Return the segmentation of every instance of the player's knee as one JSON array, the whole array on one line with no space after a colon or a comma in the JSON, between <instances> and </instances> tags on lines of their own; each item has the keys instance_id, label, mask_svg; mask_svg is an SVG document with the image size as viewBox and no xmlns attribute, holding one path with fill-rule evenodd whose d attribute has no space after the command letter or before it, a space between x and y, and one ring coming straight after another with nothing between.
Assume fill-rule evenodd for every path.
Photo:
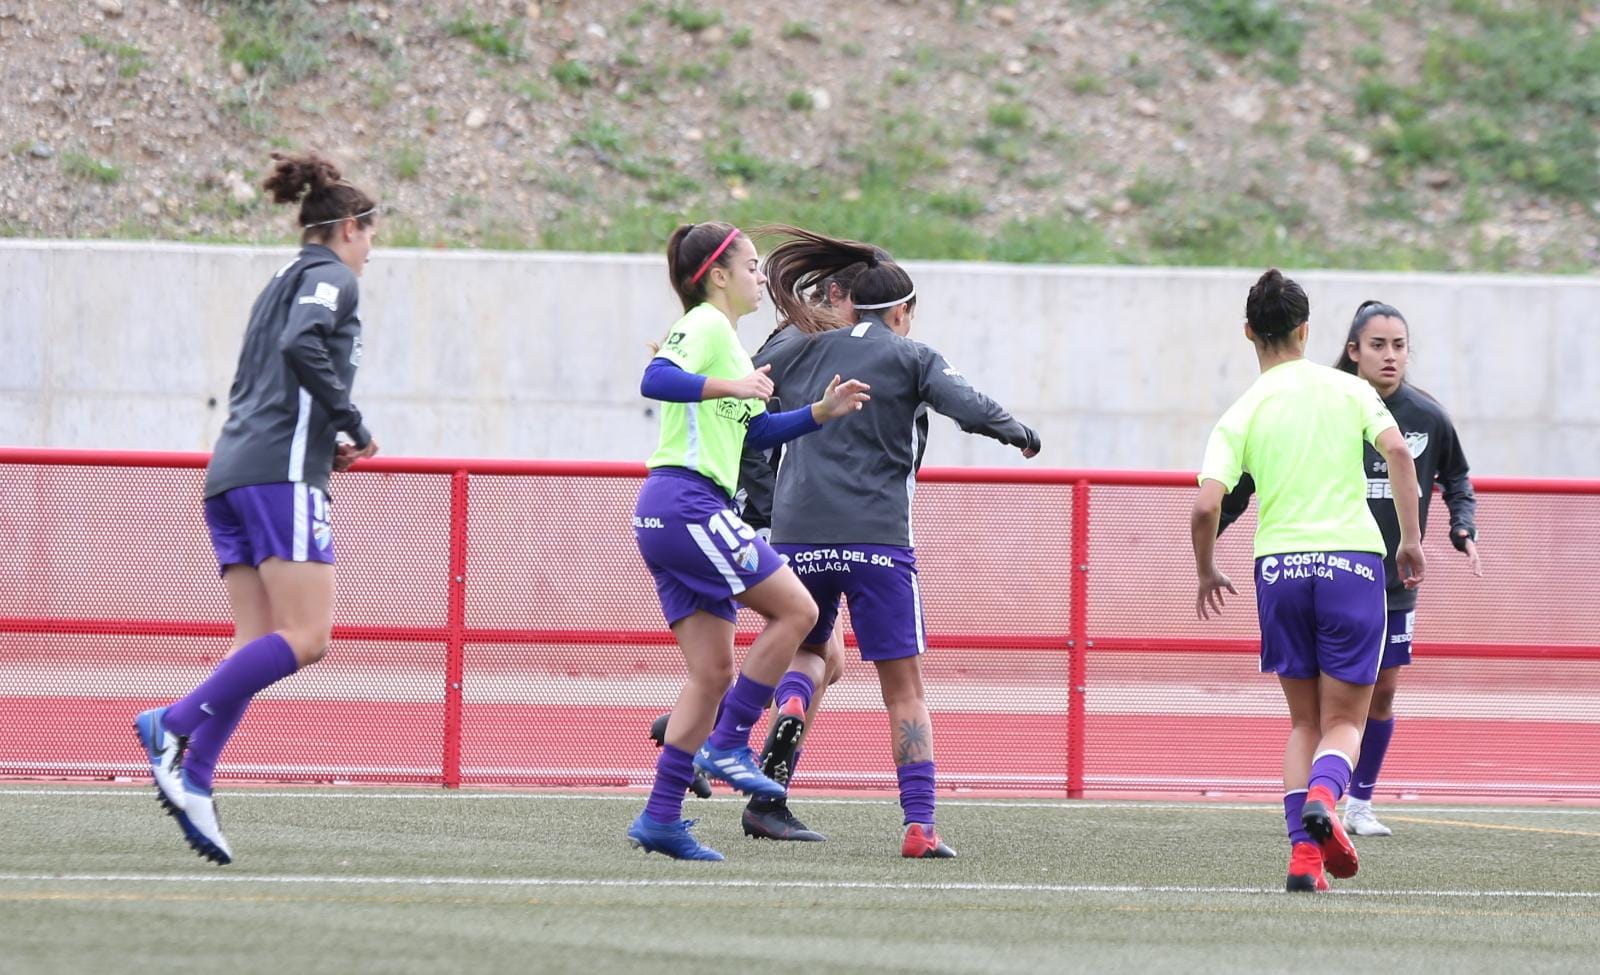
<instances>
[{"instance_id":1,"label":"player's knee","mask_svg":"<svg viewBox=\"0 0 1600 975\"><path fill-rule=\"evenodd\" d=\"M331 628L317 628L284 631L283 636L290 646L300 667L304 667L319 662L327 653L331 640Z\"/></svg>"},{"instance_id":2,"label":"player's knee","mask_svg":"<svg viewBox=\"0 0 1600 975\"><path fill-rule=\"evenodd\" d=\"M794 599L785 615L788 623L807 633L815 626L818 619L819 612L815 603L807 594L802 598Z\"/></svg>"},{"instance_id":3,"label":"player's knee","mask_svg":"<svg viewBox=\"0 0 1600 975\"><path fill-rule=\"evenodd\" d=\"M724 658L700 663L691 670L689 676L690 682L710 695L720 696L732 685L737 676L736 662L731 655Z\"/></svg>"}]
</instances>

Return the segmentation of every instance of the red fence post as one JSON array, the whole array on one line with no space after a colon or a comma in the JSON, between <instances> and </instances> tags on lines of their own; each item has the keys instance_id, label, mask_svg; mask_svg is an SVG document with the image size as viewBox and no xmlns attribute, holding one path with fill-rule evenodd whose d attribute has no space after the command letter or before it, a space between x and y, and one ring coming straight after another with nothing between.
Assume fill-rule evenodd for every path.
<instances>
[{"instance_id":1,"label":"red fence post","mask_svg":"<svg viewBox=\"0 0 1600 975\"><path fill-rule=\"evenodd\" d=\"M461 738L465 629L465 597L469 474L459 470L452 474L450 494L450 511L447 620L446 671L442 774L442 784L447 788L459 788L461 781Z\"/></svg>"},{"instance_id":2,"label":"red fence post","mask_svg":"<svg viewBox=\"0 0 1600 975\"><path fill-rule=\"evenodd\" d=\"M1069 676L1067 793L1069 798L1082 798L1084 793L1086 713L1086 664L1088 619L1087 604L1089 560L1089 514L1090 486L1088 480L1077 480L1072 487L1073 506L1071 525L1070 635L1068 643Z\"/></svg>"}]
</instances>

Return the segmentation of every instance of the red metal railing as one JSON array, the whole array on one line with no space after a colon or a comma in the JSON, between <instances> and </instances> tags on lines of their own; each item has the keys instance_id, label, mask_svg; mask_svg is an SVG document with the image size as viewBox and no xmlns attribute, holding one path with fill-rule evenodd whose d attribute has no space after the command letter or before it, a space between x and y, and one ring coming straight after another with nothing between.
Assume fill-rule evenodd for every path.
<instances>
[{"instance_id":1,"label":"red metal railing","mask_svg":"<svg viewBox=\"0 0 1600 975\"><path fill-rule=\"evenodd\" d=\"M341 593L330 660L263 694L219 772L232 778L588 785L639 783L654 762L642 728L670 703L682 671L626 526L642 464L376 457L334 482ZM1054 791L1273 791L1284 720L1274 683L1254 673L1254 612L1242 596L1219 625L1194 621L1186 517L1194 479L1181 473L958 468L923 471L915 513L932 652L925 660L943 783L957 787ZM134 709L178 695L206 672L232 636L197 508L202 454L0 449L0 775L107 777L139 772L125 722ZM1418 665L1405 673L1398 709L1403 721L1385 779L1395 790L1600 797L1600 616L1591 579L1600 545L1600 481L1478 479L1489 582L1472 581L1438 532L1429 540L1430 576L1419 611ZM828 699L796 784L872 788L893 782L871 670L855 662ZM1223 538L1221 557L1237 583L1249 578L1249 520ZM319 736L321 758L287 755L283 726L339 729ZM737 638L747 646L759 624L744 617Z\"/></svg>"}]
</instances>

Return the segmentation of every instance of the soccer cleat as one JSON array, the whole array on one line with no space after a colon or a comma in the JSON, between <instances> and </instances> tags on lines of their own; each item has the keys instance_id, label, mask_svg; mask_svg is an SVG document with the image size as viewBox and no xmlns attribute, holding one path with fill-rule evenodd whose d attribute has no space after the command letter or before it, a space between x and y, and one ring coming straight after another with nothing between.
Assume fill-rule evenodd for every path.
<instances>
[{"instance_id":1,"label":"soccer cleat","mask_svg":"<svg viewBox=\"0 0 1600 975\"><path fill-rule=\"evenodd\" d=\"M158 708L143 712L136 717L135 726L136 732L151 764L154 779L162 805L175 815L185 809L185 793L179 776L188 739L166 730L164 723L167 708Z\"/></svg>"},{"instance_id":2,"label":"soccer cleat","mask_svg":"<svg viewBox=\"0 0 1600 975\"><path fill-rule=\"evenodd\" d=\"M195 784L186 772L181 776L185 795L185 810L173 812L183 830L190 847L204 858L220 865L225 865L232 862L231 850L221 831L212 791Z\"/></svg>"},{"instance_id":3,"label":"soccer cleat","mask_svg":"<svg viewBox=\"0 0 1600 975\"><path fill-rule=\"evenodd\" d=\"M712 788L709 780L704 773L696 768L694 778L689 788L698 798L709 799L712 795ZM666 727L671 713L659 716L652 724L650 731L650 736L658 748L663 747Z\"/></svg>"},{"instance_id":4,"label":"soccer cleat","mask_svg":"<svg viewBox=\"0 0 1600 975\"><path fill-rule=\"evenodd\" d=\"M826 840L825 836L808 828L791 813L785 801L753 799L746 806L742 814L742 823L744 834L749 837L785 841L820 842Z\"/></svg>"},{"instance_id":5,"label":"soccer cleat","mask_svg":"<svg viewBox=\"0 0 1600 975\"><path fill-rule=\"evenodd\" d=\"M954 858L958 855L940 839L933 824L925 824L911 823L906 826L901 853L904 858Z\"/></svg>"},{"instance_id":6,"label":"soccer cleat","mask_svg":"<svg viewBox=\"0 0 1600 975\"><path fill-rule=\"evenodd\" d=\"M1387 837L1392 835L1392 830L1378 820L1369 803L1347 804L1343 819L1343 824L1347 832L1356 836L1367 837Z\"/></svg>"},{"instance_id":7,"label":"soccer cleat","mask_svg":"<svg viewBox=\"0 0 1600 975\"><path fill-rule=\"evenodd\" d=\"M1334 878L1345 879L1356 876L1359 868L1357 853L1335 812L1336 801L1330 790L1323 786L1316 786L1309 791L1302 815L1302 825L1320 847L1327 870Z\"/></svg>"},{"instance_id":8,"label":"soccer cleat","mask_svg":"<svg viewBox=\"0 0 1600 975\"><path fill-rule=\"evenodd\" d=\"M710 776L726 782L741 793L759 797L780 798L786 795L786 787L762 774L751 749L746 745L724 750L712 749L708 744L697 752L694 759L694 767Z\"/></svg>"},{"instance_id":9,"label":"soccer cleat","mask_svg":"<svg viewBox=\"0 0 1600 975\"><path fill-rule=\"evenodd\" d=\"M1289 892L1324 892L1330 888L1324 873L1324 864L1321 849L1314 843L1295 843L1292 848L1285 890Z\"/></svg>"},{"instance_id":10,"label":"soccer cleat","mask_svg":"<svg viewBox=\"0 0 1600 975\"><path fill-rule=\"evenodd\" d=\"M795 756L801 735L805 727L805 707L800 698L796 696L787 699L781 704L771 724L762 755L762 774L787 787L792 772Z\"/></svg>"},{"instance_id":11,"label":"soccer cleat","mask_svg":"<svg viewBox=\"0 0 1600 975\"><path fill-rule=\"evenodd\" d=\"M698 821L681 819L667 824L656 823L642 812L630 826L627 832L631 845L647 852L658 852L678 860L721 861L725 859L719 852L700 843L689 830Z\"/></svg>"}]
</instances>

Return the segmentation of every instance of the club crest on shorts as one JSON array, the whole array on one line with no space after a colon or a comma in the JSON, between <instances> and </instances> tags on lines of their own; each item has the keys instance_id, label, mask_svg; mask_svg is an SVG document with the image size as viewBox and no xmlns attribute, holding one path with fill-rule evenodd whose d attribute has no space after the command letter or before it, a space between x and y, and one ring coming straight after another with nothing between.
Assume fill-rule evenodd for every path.
<instances>
[{"instance_id":1,"label":"club crest on shorts","mask_svg":"<svg viewBox=\"0 0 1600 975\"><path fill-rule=\"evenodd\" d=\"M753 573L759 568L760 556L757 547L752 543L744 546L734 554L734 559L737 565L745 571Z\"/></svg>"},{"instance_id":2,"label":"club crest on shorts","mask_svg":"<svg viewBox=\"0 0 1600 975\"><path fill-rule=\"evenodd\" d=\"M331 542L331 526L326 522L316 522L313 528L313 536L319 550L326 550L329 546Z\"/></svg>"}]
</instances>

